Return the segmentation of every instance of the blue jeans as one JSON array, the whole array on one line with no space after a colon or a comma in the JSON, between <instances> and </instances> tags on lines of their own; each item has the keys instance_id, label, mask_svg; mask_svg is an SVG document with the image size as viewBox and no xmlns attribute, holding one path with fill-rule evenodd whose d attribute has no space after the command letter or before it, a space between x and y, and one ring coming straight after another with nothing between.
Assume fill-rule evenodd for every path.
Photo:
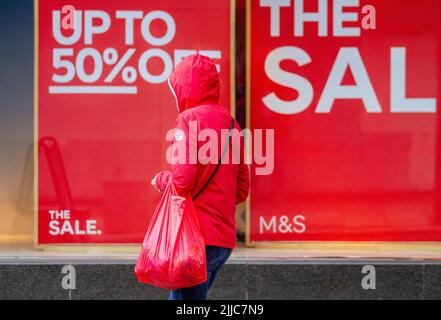
<instances>
[{"instance_id":1,"label":"blue jeans","mask_svg":"<svg viewBox=\"0 0 441 320\"><path fill-rule=\"evenodd\" d=\"M195 286L186 288L177 289L171 291L169 296L169 300L206 300L209 289L213 283L218 272L228 259L231 254L232 249L219 247L215 246L206 246L207 272L207 281Z\"/></svg>"}]
</instances>

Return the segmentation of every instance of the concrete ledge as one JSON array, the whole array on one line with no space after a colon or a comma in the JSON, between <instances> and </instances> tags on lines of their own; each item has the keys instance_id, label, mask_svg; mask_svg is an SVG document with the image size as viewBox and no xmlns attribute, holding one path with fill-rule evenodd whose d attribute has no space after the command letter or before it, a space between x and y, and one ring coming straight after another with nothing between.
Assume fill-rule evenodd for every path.
<instances>
[{"instance_id":1,"label":"concrete ledge","mask_svg":"<svg viewBox=\"0 0 441 320\"><path fill-rule=\"evenodd\" d=\"M278 260L254 261L245 261L232 261L226 265L220 273L210 293L210 299L391 299L441 299L441 261L403 260L312 259L283 261ZM0 299L167 299L168 291L138 283L133 273L134 259L119 260L99 259L95 260L61 259L56 261L29 259L18 262L17 259L2 259L0 265ZM60 270L64 264L71 264L75 267L76 277L76 290L64 290L61 286L63 275ZM361 281L366 275L362 273L362 267L368 264L375 267L376 283L376 290L366 290L362 288Z\"/></svg>"}]
</instances>

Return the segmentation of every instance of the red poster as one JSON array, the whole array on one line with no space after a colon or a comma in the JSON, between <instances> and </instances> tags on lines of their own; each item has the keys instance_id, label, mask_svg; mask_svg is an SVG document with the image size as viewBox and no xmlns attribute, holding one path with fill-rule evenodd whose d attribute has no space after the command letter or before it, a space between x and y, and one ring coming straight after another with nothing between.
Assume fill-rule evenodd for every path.
<instances>
[{"instance_id":1,"label":"red poster","mask_svg":"<svg viewBox=\"0 0 441 320\"><path fill-rule=\"evenodd\" d=\"M441 120L440 116L441 78L440 56L441 52L441 2L437 0L359 0L317 0L257 1L252 0L248 2L249 26L249 123L251 130L274 128L274 171L267 175L255 175L256 164L252 166L250 209L250 241L441 241Z\"/></svg>"},{"instance_id":2,"label":"red poster","mask_svg":"<svg viewBox=\"0 0 441 320\"><path fill-rule=\"evenodd\" d=\"M168 143L165 134L173 125L178 112L174 98L168 87L167 80L175 65L185 56L197 52L211 57L218 66L221 76L222 104L229 107L231 99L231 58L232 44L231 15L232 5L230 0L211 1L199 0L178 1L142 0L120 1L115 0L97 1L73 0L69 1L54 0L37 2L37 64L38 168L38 244L117 243L140 243L160 195L150 187L150 181L156 172L167 167L165 154Z\"/></svg>"}]
</instances>

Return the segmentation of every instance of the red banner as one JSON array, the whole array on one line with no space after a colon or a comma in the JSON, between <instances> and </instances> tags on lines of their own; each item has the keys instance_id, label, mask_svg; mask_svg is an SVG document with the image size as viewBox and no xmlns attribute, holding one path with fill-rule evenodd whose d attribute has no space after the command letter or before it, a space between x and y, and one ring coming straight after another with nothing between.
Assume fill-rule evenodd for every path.
<instances>
[{"instance_id":1,"label":"red banner","mask_svg":"<svg viewBox=\"0 0 441 320\"><path fill-rule=\"evenodd\" d=\"M183 1L138 0L126 1L109 0L105 1L72 0L67 7L65 1L39 1L37 5L38 13L38 50L38 98L37 102L38 130L38 244L83 243L140 243L160 195L150 187L150 181L157 171L166 167L165 154L168 143L165 138L166 131L173 127L177 112L174 98L168 87L167 80L174 67L183 57L197 52L212 57L218 67L221 77L221 103L229 107L231 98L231 5L230 0L214 1L195 0Z\"/></svg>"},{"instance_id":2,"label":"red banner","mask_svg":"<svg viewBox=\"0 0 441 320\"><path fill-rule=\"evenodd\" d=\"M250 241L441 241L441 122L439 114L440 88L441 2L437 0L368 0L333 0L252 1L248 1L249 27L249 124L251 129L274 128L274 172L269 175L254 175L257 165L253 165L250 210Z\"/></svg>"}]
</instances>

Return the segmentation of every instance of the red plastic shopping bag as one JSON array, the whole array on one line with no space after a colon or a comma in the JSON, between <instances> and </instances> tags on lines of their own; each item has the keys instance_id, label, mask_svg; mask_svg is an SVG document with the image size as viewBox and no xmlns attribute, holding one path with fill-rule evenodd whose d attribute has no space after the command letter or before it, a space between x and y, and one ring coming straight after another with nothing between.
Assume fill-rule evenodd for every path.
<instances>
[{"instance_id":1,"label":"red plastic shopping bag","mask_svg":"<svg viewBox=\"0 0 441 320\"><path fill-rule=\"evenodd\" d=\"M205 244L199 226L198 218L191 198L182 197L177 194L172 181L170 181L159 203L156 208L144 239L141 251L135 269L135 273L139 281L145 283L168 289L175 289L193 286L206 281L207 277L205 250Z\"/></svg>"}]
</instances>

